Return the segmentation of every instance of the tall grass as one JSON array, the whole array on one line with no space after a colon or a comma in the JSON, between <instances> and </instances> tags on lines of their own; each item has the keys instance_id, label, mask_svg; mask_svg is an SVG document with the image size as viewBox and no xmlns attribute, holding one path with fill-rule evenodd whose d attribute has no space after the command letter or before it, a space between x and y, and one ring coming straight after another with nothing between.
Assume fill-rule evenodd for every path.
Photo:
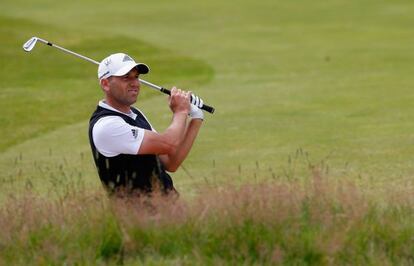
<instances>
[{"instance_id":1,"label":"tall grass","mask_svg":"<svg viewBox=\"0 0 414 266\"><path fill-rule=\"evenodd\" d=\"M24 196L8 198L0 208L0 265L53 264L134 264L138 262L155 265L164 264L268 264L323 265L356 264L409 265L414 263L414 200L409 192L389 191L382 202L378 202L351 182L337 182L315 171L307 182L276 180L234 185L209 186L200 190L197 196L189 200L167 198L155 195L150 198L122 199L110 199L100 190L73 189L60 197L49 199L36 193L27 192Z\"/></svg>"}]
</instances>

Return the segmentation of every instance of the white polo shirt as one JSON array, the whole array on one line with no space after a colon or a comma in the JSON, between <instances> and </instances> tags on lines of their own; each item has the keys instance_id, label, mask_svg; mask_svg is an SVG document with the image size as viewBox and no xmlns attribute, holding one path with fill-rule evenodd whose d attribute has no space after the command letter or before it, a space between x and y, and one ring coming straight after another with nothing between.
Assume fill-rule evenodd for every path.
<instances>
[{"instance_id":1,"label":"white polo shirt","mask_svg":"<svg viewBox=\"0 0 414 266\"><path fill-rule=\"evenodd\" d=\"M92 136L95 147L101 154L107 157L113 157L122 154L129 154L133 155L138 153L140 147L144 137L145 129L130 125L118 116L105 116L98 120L93 127L92 132ZM103 100L98 103L100 107L126 115L135 120L137 115L131 111L130 113L123 113L108 105ZM151 131L155 131L154 130L151 124ZM149 120L143 115L147 121Z\"/></svg>"}]
</instances>

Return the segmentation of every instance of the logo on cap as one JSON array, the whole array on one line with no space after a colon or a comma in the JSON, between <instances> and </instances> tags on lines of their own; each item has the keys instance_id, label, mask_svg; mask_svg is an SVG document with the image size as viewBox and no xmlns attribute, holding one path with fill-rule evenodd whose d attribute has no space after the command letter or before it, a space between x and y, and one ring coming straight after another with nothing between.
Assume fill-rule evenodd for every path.
<instances>
[{"instance_id":1,"label":"logo on cap","mask_svg":"<svg viewBox=\"0 0 414 266\"><path fill-rule=\"evenodd\" d=\"M111 59L107 59L104 63L107 67L110 63L111 65Z\"/></svg>"},{"instance_id":2,"label":"logo on cap","mask_svg":"<svg viewBox=\"0 0 414 266\"><path fill-rule=\"evenodd\" d=\"M133 61L133 59L127 55L125 55L123 59L123 62L129 61Z\"/></svg>"}]
</instances>

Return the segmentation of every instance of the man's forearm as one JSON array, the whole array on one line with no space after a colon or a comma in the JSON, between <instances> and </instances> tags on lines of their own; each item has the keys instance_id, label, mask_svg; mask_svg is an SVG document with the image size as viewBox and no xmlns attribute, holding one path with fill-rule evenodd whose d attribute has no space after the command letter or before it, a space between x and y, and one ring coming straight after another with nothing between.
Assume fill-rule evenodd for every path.
<instances>
[{"instance_id":1,"label":"man's forearm","mask_svg":"<svg viewBox=\"0 0 414 266\"><path fill-rule=\"evenodd\" d=\"M167 155L165 155L161 158L163 162L165 167L170 171L175 171L181 164L187 156L192 147L197 136L200 128L202 124L202 120L198 119L194 119L190 121L190 122L185 133L184 137L175 152Z\"/></svg>"},{"instance_id":2,"label":"man's forearm","mask_svg":"<svg viewBox=\"0 0 414 266\"><path fill-rule=\"evenodd\" d=\"M187 114L183 113L175 113L173 117L172 121L169 127L162 133L158 133L148 130L145 131L144 137L142 142L137 153L140 154L158 154L160 155L175 154L180 146L184 137L186 132L187 118Z\"/></svg>"},{"instance_id":3,"label":"man's forearm","mask_svg":"<svg viewBox=\"0 0 414 266\"><path fill-rule=\"evenodd\" d=\"M166 129L164 133L163 132L164 137L168 138L175 147L178 148L182 141L185 134L186 128L186 126L187 114L183 113L174 113L172 121L169 127Z\"/></svg>"}]
</instances>

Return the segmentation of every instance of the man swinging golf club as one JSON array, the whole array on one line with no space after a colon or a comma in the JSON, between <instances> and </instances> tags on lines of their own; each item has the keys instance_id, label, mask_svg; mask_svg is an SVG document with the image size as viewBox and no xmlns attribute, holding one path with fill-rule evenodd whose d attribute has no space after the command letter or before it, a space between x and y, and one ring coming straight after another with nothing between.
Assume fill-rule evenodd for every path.
<instances>
[{"instance_id":1,"label":"man swinging golf club","mask_svg":"<svg viewBox=\"0 0 414 266\"><path fill-rule=\"evenodd\" d=\"M137 100L140 90L139 75L149 73L149 67L142 63L136 63L129 55L118 53L109 56L100 62L98 69L98 76L101 87L105 95L104 100L100 101L90 120L89 127L89 138L95 163L97 167L99 176L105 188L112 193L145 194L157 191L167 194L175 191L172 180L166 171L175 172L187 156L201 127L204 116L203 112L199 107L203 106L203 101L191 93L173 87L167 102L173 114L171 123L167 129L161 133L156 132L142 112L136 108L132 106Z\"/></svg>"}]
</instances>

